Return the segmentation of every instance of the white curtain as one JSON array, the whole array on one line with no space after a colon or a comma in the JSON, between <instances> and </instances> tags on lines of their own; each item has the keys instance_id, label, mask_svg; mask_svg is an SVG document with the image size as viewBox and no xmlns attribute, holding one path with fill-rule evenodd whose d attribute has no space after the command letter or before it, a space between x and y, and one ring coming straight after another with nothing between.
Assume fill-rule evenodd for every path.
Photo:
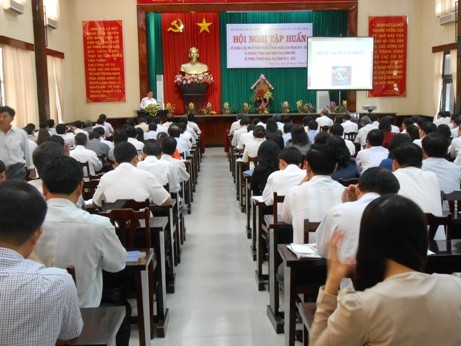
<instances>
[{"instance_id":1,"label":"white curtain","mask_svg":"<svg viewBox=\"0 0 461 346\"><path fill-rule=\"evenodd\" d=\"M454 99L456 105L457 99L456 99L457 75L457 51L456 49L450 51L451 67L452 77L454 94L455 100Z\"/></svg>"},{"instance_id":2,"label":"white curtain","mask_svg":"<svg viewBox=\"0 0 461 346\"><path fill-rule=\"evenodd\" d=\"M55 120L55 122L59 123L63 123L63 117L62 110L63 100L62 77L62 59L55 57L51 56L47 56L48 80L49 91L50 111L50 118Z\"/></svg>"},{"instance_id":3,"label":"white curtain","mask_svg":"<svg viewBox=\"0 0 461 346\"><path fill-rule=\"evenodd\" d=\"M434 101L434 116L438 113L440 105L442 88L442 73L444 53L443 52L433 53L434 59L434 74L433 83L434 89L433 93Z\"/></svg>"},{"instance_id":4,"label":"white curtain","mask_svg":"<svg viewBox=\"0 0 461 346\"><path fill-rule=\"evenodd\" d=\"M35 94L35 87L33 68L33 52L31 51L15 48L8 45L2 45L3 57L4 84L5 88L5 104L15 109L16 113L14 125L18 127L23 127L29 123L36 123L38 120L38 115Z\"/></svg>"},{"instance_id":5,"label":"white curtain","mask_svg":"<svg viewBox=\"0 0 461 346\"><path fill-rule=\"evenodd\" d=\"M436 0L435 3L435 12L436 16L437 16L448 13L455 10L455 0Z\"/></svg>"}]
</instances>

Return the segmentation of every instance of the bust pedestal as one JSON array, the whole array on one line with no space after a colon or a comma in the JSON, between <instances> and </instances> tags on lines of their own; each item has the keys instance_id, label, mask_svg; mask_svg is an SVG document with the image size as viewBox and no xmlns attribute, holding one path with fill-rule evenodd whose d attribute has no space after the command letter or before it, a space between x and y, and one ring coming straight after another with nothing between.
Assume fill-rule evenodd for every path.
<instances>
[{"instance_id":1,"label":"bust pedestal","mask_svg":"<svg viewBox=\"0 0 461 346\"><path fill-rule=\"evenodd\" d=\"M200 109L203 109L205 105L205 101L206 91L208 84L204 83L192 83L190 84L181 84L181 87L183 96L183 100L185 109L185 113L187 113L187 109L190 102L192 102L200 114Z\"/></svg>"}]
</instances>

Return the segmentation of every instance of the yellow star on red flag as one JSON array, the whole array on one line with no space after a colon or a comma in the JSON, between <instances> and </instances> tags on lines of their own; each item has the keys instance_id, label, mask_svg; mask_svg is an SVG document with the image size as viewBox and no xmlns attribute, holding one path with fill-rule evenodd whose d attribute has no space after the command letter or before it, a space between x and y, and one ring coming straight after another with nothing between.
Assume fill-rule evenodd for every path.
<instances>
[{"instance_id":1,"label":"yellow star on red flag","mask_svg":"<svg viewBox=\"0 0 461 346\"><path fill-rule=\"evenodd\" d=\"M209 28L210 25L212 25L211 21L210 23L206 22L206 20L207 19L203 18L201 23L196 23L200 28L200 32L198 33L202 33L204 31L208 31L206 32L210 33Z\"/></svg>"}]
</instances>

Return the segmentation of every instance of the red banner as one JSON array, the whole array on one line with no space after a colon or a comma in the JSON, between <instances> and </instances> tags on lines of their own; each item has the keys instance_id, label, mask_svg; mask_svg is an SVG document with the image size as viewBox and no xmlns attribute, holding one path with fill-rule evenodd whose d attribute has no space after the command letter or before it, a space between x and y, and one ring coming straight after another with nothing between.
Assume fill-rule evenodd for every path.
<instances>
[{"instance_id":1,"label":"red banner","mask_svg":"<svg viewBox=\"0 0 461 346\"><path fill-rule=\"evenodd\" d=\"M257 3L259 2L266 3L270 2L275 3L292 3L296 1L290 0L228 0L224 1L210 0L137 0L137 3L141 5L152 4L181 4L185 3L187 4L212 3L216 4L217 3ZM322 0L322 2L358 2L353 0ZM302 3L318 3L320 0L303 0Z\"/></svg>"},{"instance_id":2,"label":"red banner","mask_svg":"<svg viewBox=\"0 0 461 346\"><path fill-rule=\"evenodd\" d=\"M122 20L114 20L112 21L82 21L85 71L86 87L86 98L88 103L101 102L126 102L123 45Z\"/></svg>"},{"instance_id":3,"label":"red banner","mask_svg":"<svg viewBox=\"0 0 461 346\"><path fill-rule=\"evenodd\" d=\"M369 35L374 37L374 62L373 85L373 90L367 93L369 97L392 97L397 96L399 97L406 96L406 77L407 55L407 36L408 28L406 16L387 16L383 17L369 17Z\"/></svg>"}]
</instances>

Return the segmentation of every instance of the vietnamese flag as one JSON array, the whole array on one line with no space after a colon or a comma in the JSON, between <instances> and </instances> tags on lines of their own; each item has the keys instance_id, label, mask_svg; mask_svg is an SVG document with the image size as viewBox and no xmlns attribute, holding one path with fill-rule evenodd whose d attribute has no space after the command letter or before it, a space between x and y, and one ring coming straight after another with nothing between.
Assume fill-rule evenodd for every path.
<instances>
[{"instance_id":1,"label":"vietnamese flag","mask_svg":"<svg viewBox=\"0 0 461 346\"><path fill-rule=\"evenodd\" d=\"M179 73L180 66L185 63L189 62L189 48L196 47L199 51L199 61L204 64L208 65L209 73L214 77L214 83L208 86L205 103L210 102L214 111L220 114L221 75L220 68L220 36L219 13L164 13L161 18L162 24L162 44L164 83L164 103L171 103L176 105L176 113L181 114L185 108L182 99L181 89L174 84L174 76Z\"/></svg>"}]
</instances>

